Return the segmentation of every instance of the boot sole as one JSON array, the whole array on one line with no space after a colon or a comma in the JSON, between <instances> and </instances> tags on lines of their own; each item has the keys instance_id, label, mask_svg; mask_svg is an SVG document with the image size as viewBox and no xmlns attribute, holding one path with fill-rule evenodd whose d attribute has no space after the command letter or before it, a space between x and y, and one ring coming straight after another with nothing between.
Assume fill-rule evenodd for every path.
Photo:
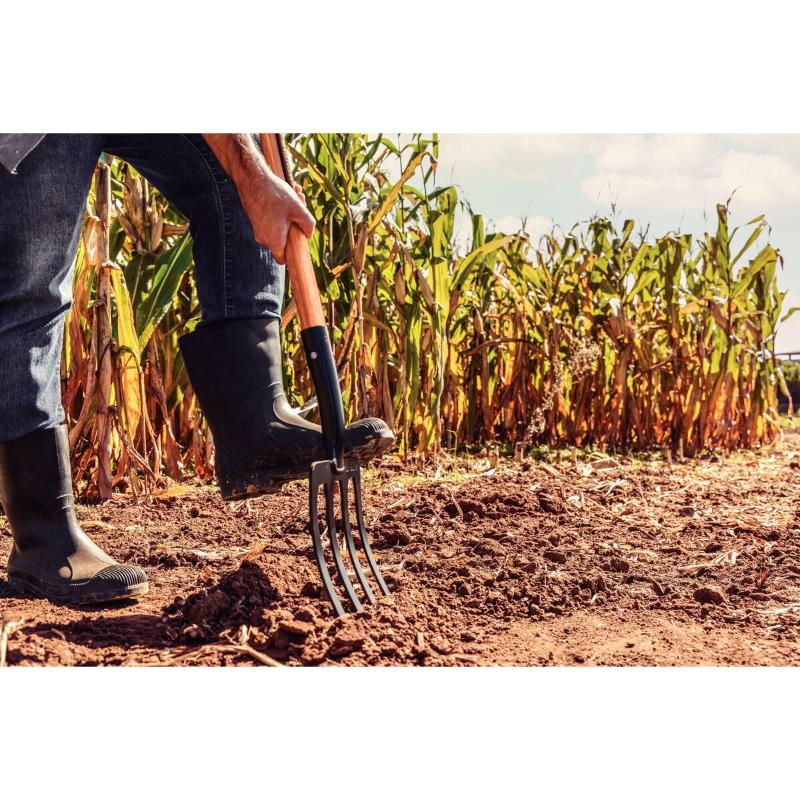
<instances>
[{"instance_id":1,"label":"boot sole","mask_svg":"<svg viewBox=\"0 0 800 800\"><path fill-rule=\"evenodd\" d=\"M280 492L282 485L290 481L300 479L305 476L305 471L296 473L287 473L286 468L265 468L234 476L218 478L220 491L224 500L230 501L261 496Z\"/></svg>"},{"instance_id":2,"label":"boot sole","mask_svg":"<svg viewBox=\"0 0 800 800\"><path fill-rule=\"evenodd\" d=\"M13 591L32 595L39 598L55 602L60 602L77 605L106 603L124 600L143 595L149 591L149 582L140 583L111 593L93 592L81 593L81 584L74 585L71 589L67 590L48 586L28 578L9 575L8 584Z\"/></svg>"},{"instance_id":3,"label":"boot sole","mask_svg":"<svg viewBox=\"0 0 800 800\"><path fill-rule=\"evenodd\" d=\"M309 465L299 465L292 467L268 467L236 475L225 476L218 478L222 498L230 501L261 496L279 492L284 484L296 480L301 480L308 477ZM375 438L366 443L347 452L348 457L353 458L363 464L389 450L395 441L394 434L388 433Z\"/></svg>"},{"instance_id":4,"label":"boot sole","mask_svg":"<svg viewBox=\"0 0 800 800\"><path fill-rule=\"evenodd\" d=\"M345 453L346 457L358 460L362 465L379 456L391 449L395 442L395 436L391 431L387 431L381 435L370 440L361 447L357 447Z\"/></svg>"}]
</instances>

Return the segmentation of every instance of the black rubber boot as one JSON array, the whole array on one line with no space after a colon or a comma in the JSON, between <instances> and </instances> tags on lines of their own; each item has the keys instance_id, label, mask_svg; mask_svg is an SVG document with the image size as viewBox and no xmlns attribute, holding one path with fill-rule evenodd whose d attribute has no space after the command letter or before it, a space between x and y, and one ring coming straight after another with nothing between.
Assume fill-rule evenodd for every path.
<instances>
[{"instance_id":1,"label":"black rubber boot","mask_svg":"<svg viewBox=\"0 0 800 800\"><path fill-rule=\"evenodd\" d=\"M13 441L0 443L0 500L11 527L14 543L8 563L8 578L12 589L23 590L51 600L72 603L99 603L133 597L149 591L147 578L142 568L118 564L92 541L81 529L74 511L67 428L63 425L56 428L38 431Z\"/></svg>"},{"instance_id":2,"label":"black rubber boot","mask_svg":"<svg viewBox=\"0 0 800 800\"><path fill-rule=\"evenodd\" d=\"M292 410L284 394L282 375L279 320L241 319L224 321L201 327L180 338L180 346L192 385L214 437L216 476L224 499L259 495L278 490L285 481L306 477L311 463L325 458L320 427L305 420ZM394 435L383 420L369 418L347 426L344 455L365 462L390 448L394 442Z\"/></svg>"}]
</instances>

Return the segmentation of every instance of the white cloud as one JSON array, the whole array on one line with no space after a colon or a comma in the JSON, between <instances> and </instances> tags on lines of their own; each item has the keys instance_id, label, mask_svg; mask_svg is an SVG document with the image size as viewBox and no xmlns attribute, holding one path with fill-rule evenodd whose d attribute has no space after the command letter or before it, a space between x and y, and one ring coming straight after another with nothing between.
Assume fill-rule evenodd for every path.
<instances>
[{"instance_id":1,"label":"white cloud","mask_svg":"<svg viewBox=\"0 0 800 800\"><path fill-rule=\"evenodd\" d=\"M533 184L555 177L567 178L576 176L583 166L586 158L602 149L605 137L587 134L441 134L440 141L439 181L448 183L453 175L455 182Z\"/></svg>"},{"instance_id":2,"label":"white cloud","mask_svg":"<svg viewBox=\"0 0 800 800\"><path fill-rule=\"evenodd\" d=\"M595 159L596 168L602 171L619 172L637 172L701 171L711 156L713 149L712 137L707 135L657 135L653 136L635 135L606 136L606 143Z\"/></svg>"},{"instance_id":3,"label":"white cloud","mask_svg":"<svg viewBox=\"0 0 800 800\"><path fill-rule=\"evenodd\" d=\"M796 134L724 134L717 137L724 145L726 149L732 149L760 153L775 153L786 158L791 162L800 163L800 137Z\"/></svg>"},{"instance_id":4,"label":"white cloud","mask_svg":"<svg viewBox=\"0 0 800 800\"><path fill-rule=\"evenodd\" d=\"M782 156L768 153L753 153L737 151L729 151L720 159L720 173L717 179L718 187L734 184L742 187L737 194L742 194L742 203L754 208L781 207L797 203L800 199L800 169Z\"/></svg>"},{"instance_id":5,"label":"white cloud","mask_svg":"<svg viewBox=\"0 0 800 800\"><path fill-rule=\"evenodd\" d=\"M595 171L581 182L582 193L590 202L606 202L612 200L638 214L653 210L675 210L698 211L713 209L715 203L725 201L735 189L735 209L747 212L770 212L792 206L800 201L800 150L792 157L788 142L783 154L724 148L716 137L708 135L670 135L666 136L611 136L606 146L595 158Z\"/></svg>"},{"instance_id":6,"label":"white cloud","mask_svg":"<svg viewBox=\"0 0 800 800\"><path fill-rule=\"evenodd\" d=\"M530 186L557 183L563 186L579 181L582 196L593 204L606 205L612 198L636 217L656 211L711 211L716 203L725 201L736 188L735 209L744 212L774 212L800 203L800 136L789 135L637 134L442 134L438 178L440 184L452 180L470 187L471 194L483 185Z\"/></svg>"}]
</instances>

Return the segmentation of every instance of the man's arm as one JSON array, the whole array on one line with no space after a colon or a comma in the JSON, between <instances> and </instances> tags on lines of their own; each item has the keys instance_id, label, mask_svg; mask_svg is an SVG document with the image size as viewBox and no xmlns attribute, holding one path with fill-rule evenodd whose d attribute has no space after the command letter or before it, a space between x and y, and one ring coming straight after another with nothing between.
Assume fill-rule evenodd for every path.
<instances>
[{"instance_id":1,"label":"man's arm","mask_svg":"<svg viewBox=\"0 0 800 800\"><path fill-rule=\"evenodd\" d=\"M256 241L269 248L278 262L285 263L285 248L290 224L296 224L308 238L313 234L315 220L305 207L299 190L294 191L286 182L271 171L253 138L246 134L202 134L228 175L234 183L246 213L251 222Z\"/></svg>"}]
</instances>

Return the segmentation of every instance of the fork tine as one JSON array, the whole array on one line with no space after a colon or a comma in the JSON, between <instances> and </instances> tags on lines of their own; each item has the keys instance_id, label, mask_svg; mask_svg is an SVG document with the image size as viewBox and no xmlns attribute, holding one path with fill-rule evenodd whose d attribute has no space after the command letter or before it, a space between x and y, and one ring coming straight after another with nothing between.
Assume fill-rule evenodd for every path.
<instances>
[{"instance_id":1,"label":"fork tine","mask_svg":"<svg viewBox=\"0 0 800 800\"><path fill-rule=\"evenodd\" d=\"M332 553L337 571L355 611L361 611L362 605L347 574L340 551L334 510L333 489L333 480L327 480L324 484L326 511Z\"/></svg>"},{"instance_id":2,"label":"fork tine","mask_svg":"<svg viewBox=\"0 0 800 800\"><path fill-rule=\"evenodd\" d=\"M338 618L346 613L336 592L326 561L322 541L318 509L318 502L319 484L313 472L310 479L310 526L314 553L320 575L326 592Z\"/></svg>"},{"instance_id":3,"label":"fork tine","mask_svg":"<svg viewBox=\"0 0 800 800\"><path fill-rule=\"evenodd\" d=\"M353 538L349 515L349 501L347 485L349 478L349 470L344 476L338 480L340 495L344 533L347 549L357 577L366 596L369 602L373 604L377 601L362 569L360 561L357 554L355 543Z\"/></svg>"},{"instance_id":4,"label":"fork tine","mask_svg":"<svg viewBox=\"0 0 800 800\"><path fill-rule=\"evenodd\" d=\"M351 473L354 489L354 494L355 508L359 534L366 559L374 577L384 595L389 595L390 591L378 567L371 549L369 542L364 519L360 475L360 468L357 463Z\"/></svg>"}]
</instances>

